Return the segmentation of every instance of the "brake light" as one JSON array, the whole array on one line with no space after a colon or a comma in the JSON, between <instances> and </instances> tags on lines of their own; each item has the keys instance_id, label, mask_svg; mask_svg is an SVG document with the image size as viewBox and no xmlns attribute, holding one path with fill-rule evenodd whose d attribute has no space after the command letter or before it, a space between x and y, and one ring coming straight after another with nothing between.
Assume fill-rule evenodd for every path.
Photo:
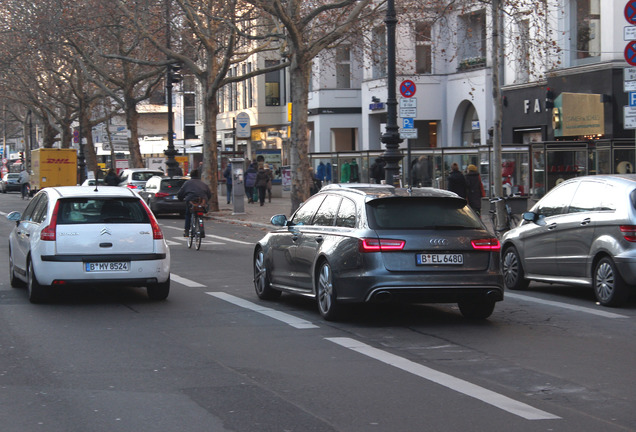
<instances>
[{"instance_id":1,"label":"brake light","mask_svg":"<svg viewBox=\"0 0 636 432\"><path fill-rule=\"evenodd\" d=\"M145 202L146 201L140 200L147 214L151 224L153 235L153 239L155 240L159 240L164 238L163 234L157 221L154 215L150 209Z\"/></svg>"},{"instance_id":2,"label":"brake light","mask_svg":"<svg viewBox=\"0 0 636 432\"><path fill-rule=\"evenodd\" d=\"M636 226L632 225L622 225L621 227L620 225L620 230L626 240L630 242L636 242Z\"/></svg>"},{"instance_id":3,"label":"brake light","mask_svg":"<svg viewBox=\"0 0 636 432\"><path fill-rule=\"evenodd\" d=\"M499 251L501 247L499 240L496 238L487 238L484 239L471 240L471 244L475 250L482 250Z\"/></svg>"},{"instance_id":4,"label":"brake light","mask_svg":"<svg viewBox=\"0 0 636 432\"><path fill-rule=\"evenodd\" d=\"M127 188L132 189L137 189L137 186L136 186L132 184L130 184L126 185Z\"/></svg>"},{"instance_id":5,"label":"brake light","mask_svg":"<svg viewBox=\"0 0 636 432\"><path fill-rule=\"evenodd\" d=\"M60 201L57 201L54 208L52 213L51 218L49 225L42 230L40 234L40 240L45 241L56 241L56 231L57 217L59 206Z\"/></svg>"},{"instance_id":6,"label":"brake light","mask_svg":"<svg viewBox=\"0 0 636 432\"><path fill-rule=\"evenodd\" d=\"M390 239L364 238L359 240L359 251L364 253L368 252L391 251L398 250L402 250L405 245L405 241L402 240Z\"/></svg>"},{"instance_id":7,"label":"brake light","mask_svg":"<svg viewBox=\"0 0 636 432\"><path fill-rule=\"evenodd\" d=\"M170 195L169 193L163 192L157 192L155 195L155 197L160 198L166 197Z\"/></svg>"}]
</instances>

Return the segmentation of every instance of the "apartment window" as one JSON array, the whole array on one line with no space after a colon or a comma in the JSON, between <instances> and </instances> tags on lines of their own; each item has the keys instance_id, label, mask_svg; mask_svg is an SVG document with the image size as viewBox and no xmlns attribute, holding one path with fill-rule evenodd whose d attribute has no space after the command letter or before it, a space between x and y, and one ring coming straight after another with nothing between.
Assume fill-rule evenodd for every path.
<instances>
[{"instance_id":1,"label":"apartment window","mask_svg":"<svg viewBox=\"0 0 636 432\"><path fill-rule=\"evenodd\" d=\"M518 59L516 63L516 82L526 82L529 80L530 58L529 59L530 53L528 45L528 41L530 41L530 26L529 19L518 21L518 32L515 44L518 50Z\"/></svg>"},{"instance_id":2,"label":"apartment window","mask_svg":"<svg viewBox=\"0 0 636 432\"><path fill-rule=\"evenodd\" d=\"M246 80L247 84L247 106L248 108L253 106L253 78L249 78ZM247 62L247 73L251 73L252 71L252 66L251 62Z\"/></svg>"},{"instance_id":3,"label":"apartment window","mask_svg":"<svg viewBox=\"0 0 636 432\"><path fill-rule=\"evenodd\" d=\"M242 98L242 109L244 109L248 107L247 100L247 87L248 85L247 80L243 80L242 83L242 90L241 94ZM245 76L246 74L247 69L247 65L246 64L242 64L242 75Z\"/></svg>"},{"instance_id":4,"label":"apartment window","mask_svg":"<svg viewBox=\"0 0 636 432\"><path fill-rule=\"evenodd\" d=\"M431 32L431 23L424 22L416 24L415 34L416 54L416 73L421 74L427 74L432 72L432 55Z\"/></svg>"},{"instance_id":5,"label":"apartment window","mask_svg":"<svg viewBox=\"0 0 636 432\"><path fill-rule=\"evenodd\" d=\"M386 28L381 26L374 28L372 41L373 45L372 62L373 62L372 71L372 78L375 79L387 77L387 51Z\"/></svg>"},{"instance_id":6,"label":"apartment window","mask_svg":"<svg viewBox=\"0 0 636 432\"><path fill-rule=\"evenodd\" d=\"M351 53L350 47L346 46L336 48L336 87L340 89L346 89L351 88Z\"/></svg>"},{"instance_id":7,"label":"apartment window","mask_svg":"<svg viewBox=\"0 0 636 432\"><path fill-rule=\"evenodd\" d=\"M573 0L571 3L571 11L572 47L574 52L573 56L575 63L586 63L595 58L600 56L601 42L600 13L600 0Z\"/></svg>"},{"instance_id":8,"label":"apartment window","mask_svg":"<svg viewBox=\"0 0 636 432\"><path fill-rule=\"evenodd\" d=\"M231 101L232 107L231 111L235 111L239 109L239 104L238 83L236 82L232 82L234 83L231 83L232 92L233 96ZM234 77L238 76L238 67L231 68L233 72L232 75Z\"/></svg>"},{"instance_id":9,"label":"apartment window","mask_svg":"<svg viewBox=\"0 0 636 432\"><path fill-rule=\"evenodd\" d=\"M458 48L459 48L458 57L460 62L459 69L469 69L479 67L484 67L486 64L486 37L485 14L484 10L467 14L459 17L458 39L459 43Z\"/></svg>"},{"instance_id":10,"label":"apartment window","mask_svg":"<svg viewBox=\"0 0 636 432\"><path fill-rule=\"evenodd\" d=\"M462 146L466 147L467 146L480 145L480 124L479 117L475 108L472 104L466 109L462 126Z\"/></svg>"},{"instance_id":11,"label":"apartment window","mask_svg":"<svg viewBox=\"0 0 636 432\"><path fill-rule=\"evenodd\" d=\"M280 106L280 71L276 70L265 74L265 88L266 106ZM279 61L273 60L265 60L265 67L271 67L277 65Z\"/></svg>"}]
</instances>

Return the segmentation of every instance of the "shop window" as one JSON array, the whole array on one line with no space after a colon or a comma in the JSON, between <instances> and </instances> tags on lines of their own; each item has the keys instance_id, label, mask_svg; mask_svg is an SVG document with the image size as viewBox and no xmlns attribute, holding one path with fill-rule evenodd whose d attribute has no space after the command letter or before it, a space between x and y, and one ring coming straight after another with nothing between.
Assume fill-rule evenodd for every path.
<instances>
[{"instance_id":1,"label":"shop window","mask_svg":"<svg viewBox=\"0 0 636 432\"><path fill-rule=\"evenodd\" d=\"M462 125L462 146L466 147L467 146L478 145L480 142L480 123L478 115L475 108L472 104L467 108Z\"/></svg>"},{"instance_id":2,"label":"shop window","mask_svg":"<svg viewBox=\"0 0 636 432\"><path fill-rule=\"evenodd\" d=\"M571 24L573 60L574 64L593 61L600 56L601 42L601 22L600 18L601 14L600 4L600 0L574 0L570 2L571 6Z\"/></svg>"},{"instance_id":3,"label":"shop window","mask_svg":"<svg viewBox=\"0 0 636 432\"><path fill-rule=\"evenodd\" d=\"M634 173L634 162L635 153L633 149L614 149L614 155L615 163L614 172L618 174L630 174Z\"/></svg>"},{"instance_id":4,"label":"shop window","mask_svg":"<svg viewBox=\"0 0 636 432\"><path fill-rule=\"evenodd\" d=\"M432 71L432 54L431 31L431 24L427 22L416 23L415 35L416 63L416 73L421 74L430 74Z\"/></svg>"},{"instance_id":5,"label":"shop window","mask_svg":"<svg viewBox=\"0 0 636 432\"><path fill-rule=\"evenodd\" d=\"M486 67L486 37L485 12L484 10L467 14L459 17L458 39L459 43L458 49L459 69L464 70Z\"/></svg>"},{"instance_id":6,"label":"shop window","mask_svg":"<svg viewBox=\"0 0 636 432\"><path fill-rule=\"evenodd\" d=\"M265 74L265 88L266 106L280 106L280 71L273 71ZM265 60L265 67L272 67L279 63L275 60Z\"/></svg>"}]
</instances>

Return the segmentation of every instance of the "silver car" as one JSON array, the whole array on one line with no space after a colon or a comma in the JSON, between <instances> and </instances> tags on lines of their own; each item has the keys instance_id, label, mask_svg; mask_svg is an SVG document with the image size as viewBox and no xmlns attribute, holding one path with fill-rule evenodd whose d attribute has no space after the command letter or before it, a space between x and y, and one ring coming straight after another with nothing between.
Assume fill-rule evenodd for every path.
<instances>
[{"instance_id":1,"label":"silver car","mask_svg":"<svg viewBox=\"0 0 636 432\"><path fill-rule=\"evenodd\" d=\"M506 288L514 290L528 288L529 280L592 287L599 303L608 306L619 306L626 302L636 283L636 174L623 175L601 175L581 177L565 181L553 189L524 215L521 225L507 232L502 239L502 268Z\"/></svg>"},{"instance_id":2,"label":"silver car","mask_svg":"<svg viewBox=\"0 0 636 432\"><path fill-rule=\"evenodd\" d=\"M275 299L285 292L316 298L320 314L329 321L339 318L344 304L400 300L435 303L457 303L463 315L470 318L484 319L492 314L496 302L503 299L503 284L499 263L499 241L485 228L480 219L467 205L465 200L450 192L431 188L416 188L411 191L382 185L351 184L326 186L304 203L289 220L283 215L273 216L272 222L278 229L267 234L255 247L253 257L255 292L262 299Z\"/></svg>"}]
</instances>

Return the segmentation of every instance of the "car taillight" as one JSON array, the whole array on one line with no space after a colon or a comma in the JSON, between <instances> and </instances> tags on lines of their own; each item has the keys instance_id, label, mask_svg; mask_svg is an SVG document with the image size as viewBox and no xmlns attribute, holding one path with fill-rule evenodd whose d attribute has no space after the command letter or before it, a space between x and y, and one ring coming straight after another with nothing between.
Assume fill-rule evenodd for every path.
<instances>
[{"instance_id":1,"label":"car taillight","mask_svg":"<svg viewBox=\"0 0 636 432\"><path fill-rule=\"evenodd\" d=\"M169 196L171 194L164 192L157 192L155 195L156 198L161 198Z\"/></svg>"},{"instance_id":2,"label":"car taillight","mask_svg":"<svg viewBox=\"0 0 636 432\"><path fill-rule=\"evenodd\" d=\"M132 189L137 189L137 186L136 186L132 184L130 184L126 185L127 188Z\"/></svg>"},{"instance_id":3,"label":"car taillight","mask_svg":"<svg viewBox=\"0 0 636 432\"><path fill-rule=\"evenodd\" d=\"M501 247L499 240L496 238L487 238L484 239L471 240L471 244L475 250L482 250L499 251Z\"/></svg>"},{"instance_id":4,"label":"car taillight","mask_svg":"<svg viewBox=\"0 0 636 432\"><path fill-rule=\"evenodd\" d=\"M154 215L150 209L143 200L140 200L147 214L151 224L153 235L153 239L155 240L164 239L163 234L157 221Z\"/></svg>"},{"instance_id":5,"label":"car taillight","mask_svg":"<svg viewBox=\"0 0 636 432\"><path fill-rule=\"evenodd\" d=\"M367 252L389 251L402 250L405 245L405 241L402 240L390 239L364 238L359 240L359 251L364 253Z\"/></svg>"},{"instance_id":6,"label":"car taillight","mask_svg":"<svg viewBox=\"0 0 636 432\"><path fill-rule=\"evenodd\" d=\"M636 226L630 225L622 225L621 227L620 225L620 230L626 240L630 242L636 242Z\"/></svg>"},{"instance_id":7,"label":"car taillight","mask_svg":"<svg viewBox=\"0 0 636 432\"><path fill-rule=\"evenodd\" d=\"M45 241L56 241L56 233L57 215L59 207L59 201L57 201L55 205L54 209L52 213L49 225L42 230L40 234L40 240Z\"/></svg>"}]
</instances>

